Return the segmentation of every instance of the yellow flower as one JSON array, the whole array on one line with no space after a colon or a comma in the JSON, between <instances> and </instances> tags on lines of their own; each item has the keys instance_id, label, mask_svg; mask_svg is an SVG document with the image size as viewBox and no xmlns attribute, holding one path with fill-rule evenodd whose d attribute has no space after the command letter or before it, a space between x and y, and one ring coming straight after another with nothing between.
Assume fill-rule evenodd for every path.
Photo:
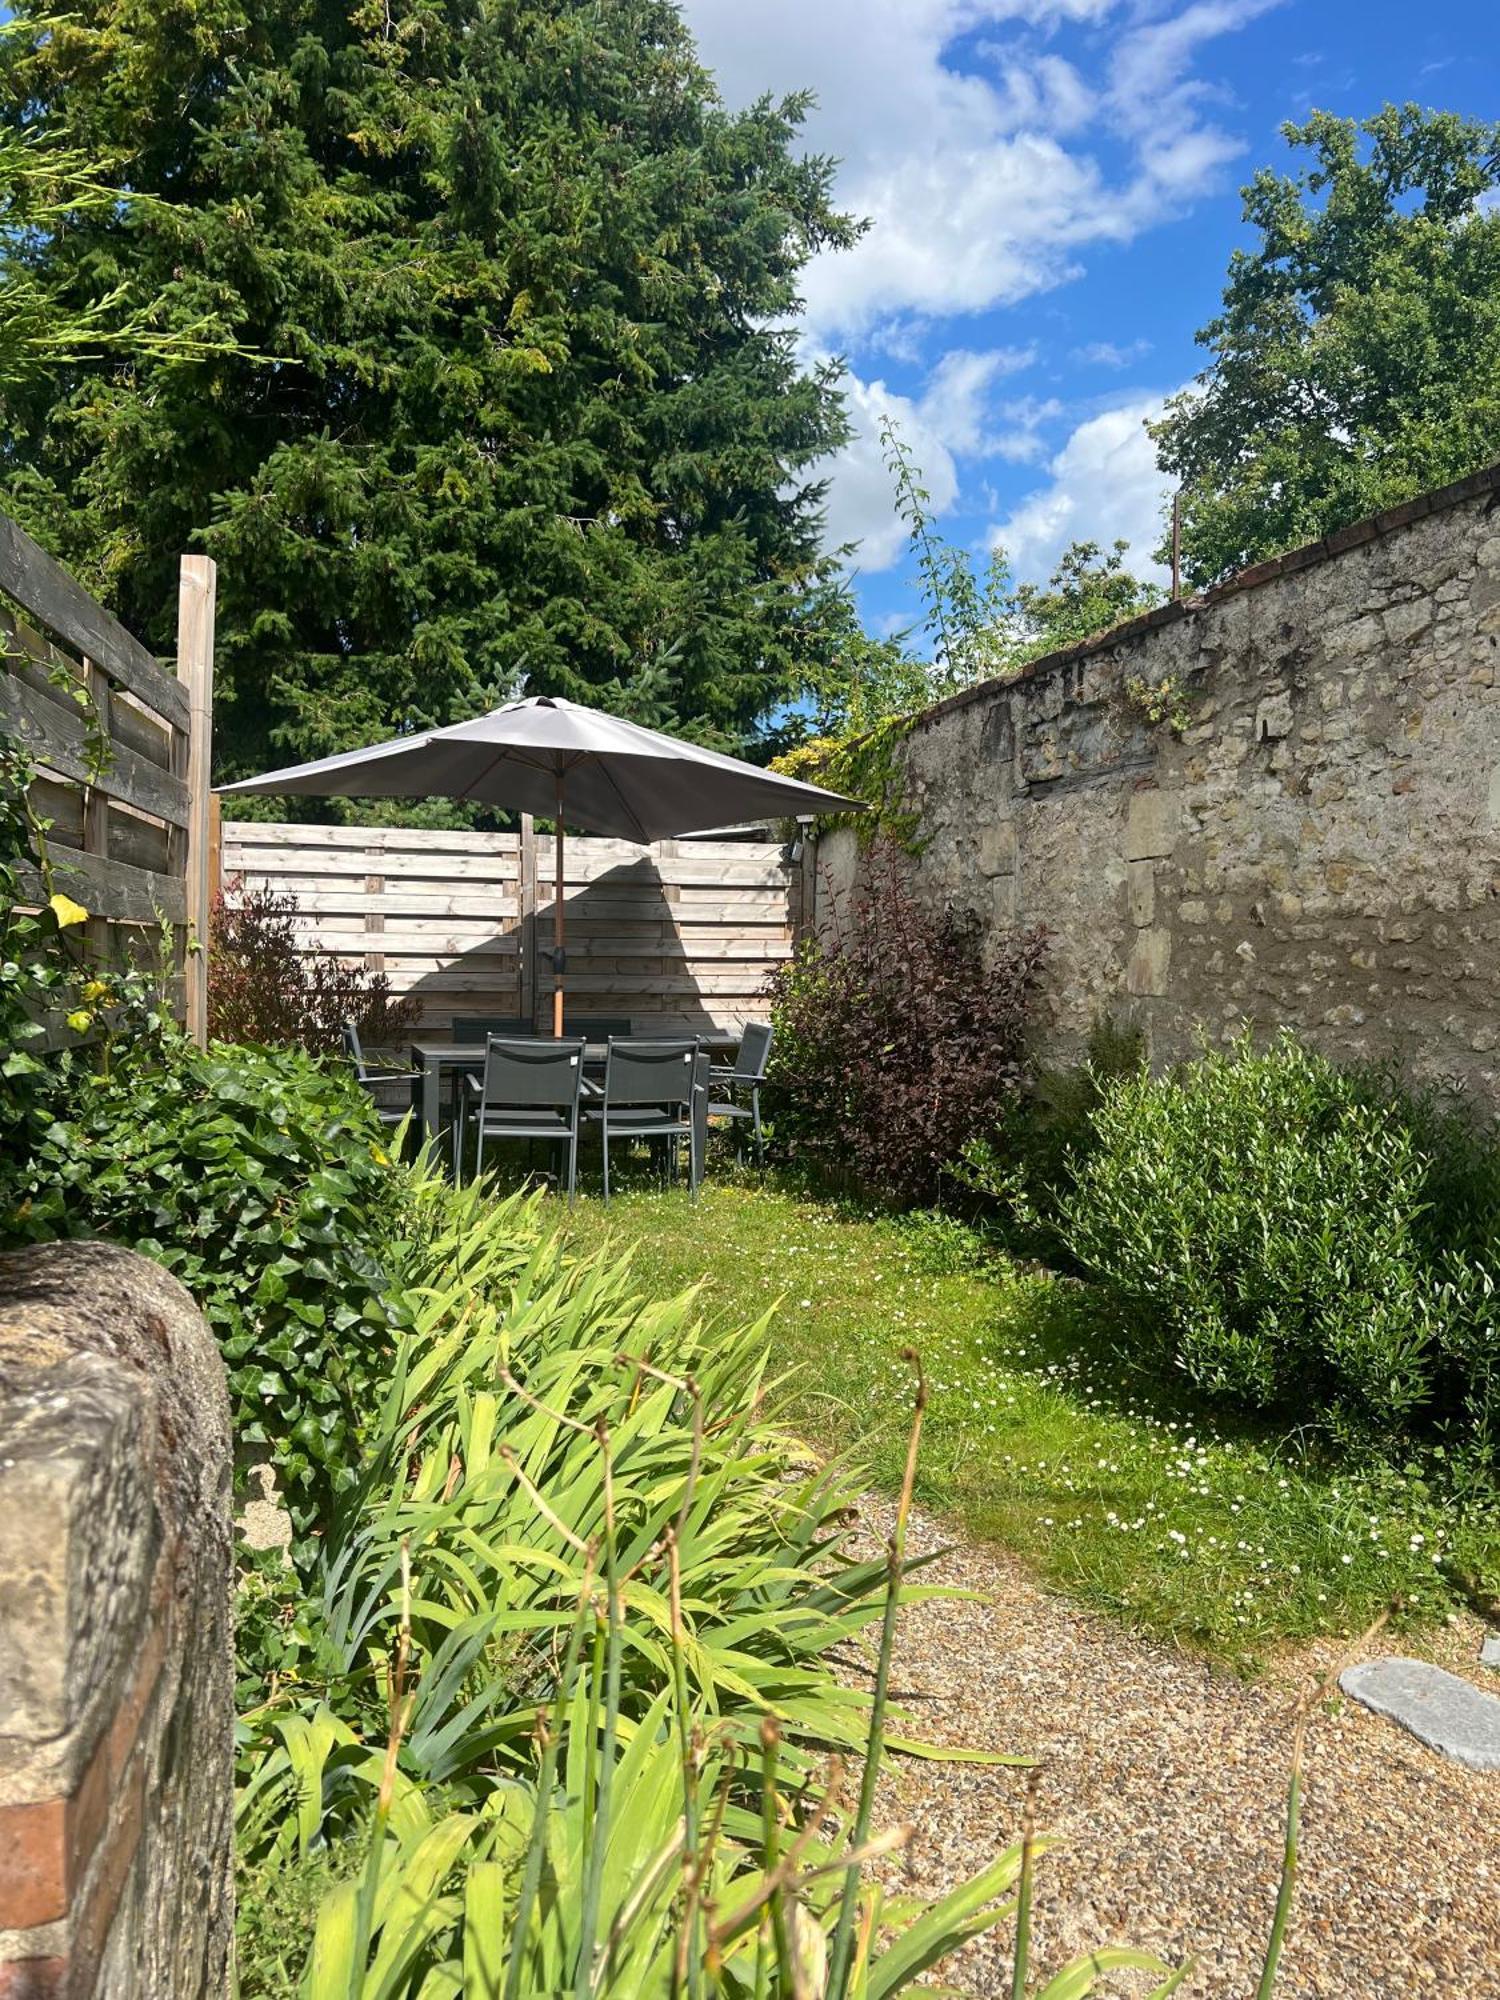
<instances>
[{"instance_id":1,"label":"yellow flower","mask_svg":"<svg viewBox=\"0 0 1500 2000\"><path fill-rule=\"evenodd\" d=\"M86 1009L77 1009L66 1016L67 1026L77 1033L83 1033L91 1027L93 1022L93 1014Z\"/></svg>"},{"instance_id":2,"label":"yellow flower","mask_svg":"<svg viewBox=\"0 0 1500 2000\"><path fill-rule=\"evenodd\" d=\"M377 1144L372 1143L370 1147L371 1156L377 1165L385 1168L391 1164L390 1156Z\"/></svg>"},{"instance_id":3,"label":"yellow flower","mask_svg":"<svg viewBox=\"0 0 1500 2000\"><path fill-rule=\"evenodd\" d=\"M105 982L97 979L88 981L82 990L83 1001L93 1003L110 1000L110 990Z\"/></svg>"},{"instance_id":4,"label":"yellow flower","mask_svg":"<svg viewBox=\"0 0 1500 2000\"><path fill-rule=\"evenodd\" d=\"M88 910L62 893L56 893L49 898L49 907L53 913L60 929L86 922L90 914Z\"/></svg>"}]
</instances>

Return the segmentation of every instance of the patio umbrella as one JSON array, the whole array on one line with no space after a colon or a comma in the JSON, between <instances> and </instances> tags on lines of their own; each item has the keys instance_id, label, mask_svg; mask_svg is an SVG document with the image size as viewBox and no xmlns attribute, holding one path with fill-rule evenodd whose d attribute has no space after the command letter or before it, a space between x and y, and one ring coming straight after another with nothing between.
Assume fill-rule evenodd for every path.
<instances>
[{"instance_id":1,"label":"patio umbrella","mask_svg":"<svg viewBox=\"0 0 1500 2000\"><path fill-rule=\"evenodd\" d=\"M554 917L554 1035L561 1034L565 961L564 821L588 831L644 843L764 816L790 818L860 808L857 802L561 698L537 697L513 701L461 724L278 770L222 788L228 794L291 795L400 798L445 797L553 817L556 830L556 883Z\"/></svg>"}]
</instances>

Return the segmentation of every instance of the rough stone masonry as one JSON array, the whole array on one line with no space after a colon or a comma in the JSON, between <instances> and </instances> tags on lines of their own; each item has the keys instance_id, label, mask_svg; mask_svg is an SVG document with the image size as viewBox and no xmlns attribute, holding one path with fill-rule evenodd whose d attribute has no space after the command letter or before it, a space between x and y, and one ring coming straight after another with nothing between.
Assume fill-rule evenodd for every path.
<instances>
[{"instance_id":1,"label":"rough stone masonry","mask_svg":"<svg viewBox=\"0 0 1500 2000\"><path fill-rule=\"evenodd\" d=\"M1198 1035L1289 1026L1335 1057L1394 1054L1421 1078L1448 1080L1500 1101L1500 466L1245 572L1202 597L1160 607L1092 641L1034 663L1019 679L971 688L926 712L901 751L925 847L911 864L918 893L977 912L991 938L1040 922L1055 932L1045 1041L1059 1055L1074 1051L1098 1016L1141 1024L1157 1058L1190 1051ZM819 899L846 898L859 868L852 834L821 843ZM1184 724L1150 718L1152 700Z\"/></svg>"},{"instance_id":2,"label":"rough stone masonry","mask_svg":"<svg viewBox=\"0 0 1500 2000\"><path fill-rule=\"evenodd\" d=\"M232 1916L232 1662L229 1410L223 1368L214 1343L185 1289L150 1260L108 1243L57 1243L0 1256L0 2000L217 2000L228 1992Z\"/></svg>"}]
</instances>

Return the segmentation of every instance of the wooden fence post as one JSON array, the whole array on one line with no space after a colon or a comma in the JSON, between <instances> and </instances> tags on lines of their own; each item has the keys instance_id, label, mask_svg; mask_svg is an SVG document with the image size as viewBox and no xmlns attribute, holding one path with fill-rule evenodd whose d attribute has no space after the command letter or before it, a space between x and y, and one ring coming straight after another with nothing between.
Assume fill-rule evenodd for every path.
<instances>
[{"instance_id":1,"label":"wooden fence post","mask_svg":"<svg viewBox=\"0 0 1500 2000\"><path fill-rule=\"evenodd\" d=\"M201 1048L207 1040L208 962L212 854L211 807L211 744L216 565L201 555L184 555L180 559L178 613L178 675L187 692L189 707L186 772L190 795L186 848L187 921L190 934L185 966L187 1031Z\"/></svg>"},{"instance_id":2,"label":"wooden fence post","mask_svg":"<svg viewBox=\"0 0 1500 2000\"><path fill-rule=\"evenodd\" d=\"M221 799L214 791L210 795L208 888L210 908L216 903L222 891L222 820Z\"/></svg>"}]
</instances>

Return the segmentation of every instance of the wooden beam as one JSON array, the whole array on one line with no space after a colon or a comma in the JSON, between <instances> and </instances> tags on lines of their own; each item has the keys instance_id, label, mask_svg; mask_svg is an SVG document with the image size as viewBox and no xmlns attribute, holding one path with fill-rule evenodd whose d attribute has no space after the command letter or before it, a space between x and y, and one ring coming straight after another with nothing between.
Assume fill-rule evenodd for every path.
<instances>
[{"instance_id":1,"label":"wooden beam","mask_svg":"<svg viewBox=\"0 0 1500 2000\"><path fill-rule=\"evenodd\" d=\"M161 668L152 655L123 625L94 601L80 584L6 515L0 514L0 586L49 630L180 729L188 726L188 707L185 692Z\"/></svg>"},{"instance_id":2,"label":"wooden beam","mask_svg":"<svg viewBox=\"0 0 1500 2000\"><path fill-rule=\"evenodd\" d=\"M149 926L156 923L181 924L186 920L186 888L180 876L149 871L118 860L69 849L52 855L52 865L59 889L87 908L92 916ZM23 899L40 907L48 895L39 869L27 864L17 870Z\"/></svg>"},{"instance_id":3,"label":"wooden beam","mask_svg":"<svg viewBox=\"0 0 1500 2000\"><path fill-rule=\"evenodd\" d=\"M73 704L50 698L12 673L0 672L0 727L26 746L35 760L78 784L87 785L95 778L83 715ZM106 796L178 826L187 825L189 802L188 784L113 738L108 767L98 774L95 788ZM96 668L90 691L108 683Z\"/></svg>"}]
</instances>

